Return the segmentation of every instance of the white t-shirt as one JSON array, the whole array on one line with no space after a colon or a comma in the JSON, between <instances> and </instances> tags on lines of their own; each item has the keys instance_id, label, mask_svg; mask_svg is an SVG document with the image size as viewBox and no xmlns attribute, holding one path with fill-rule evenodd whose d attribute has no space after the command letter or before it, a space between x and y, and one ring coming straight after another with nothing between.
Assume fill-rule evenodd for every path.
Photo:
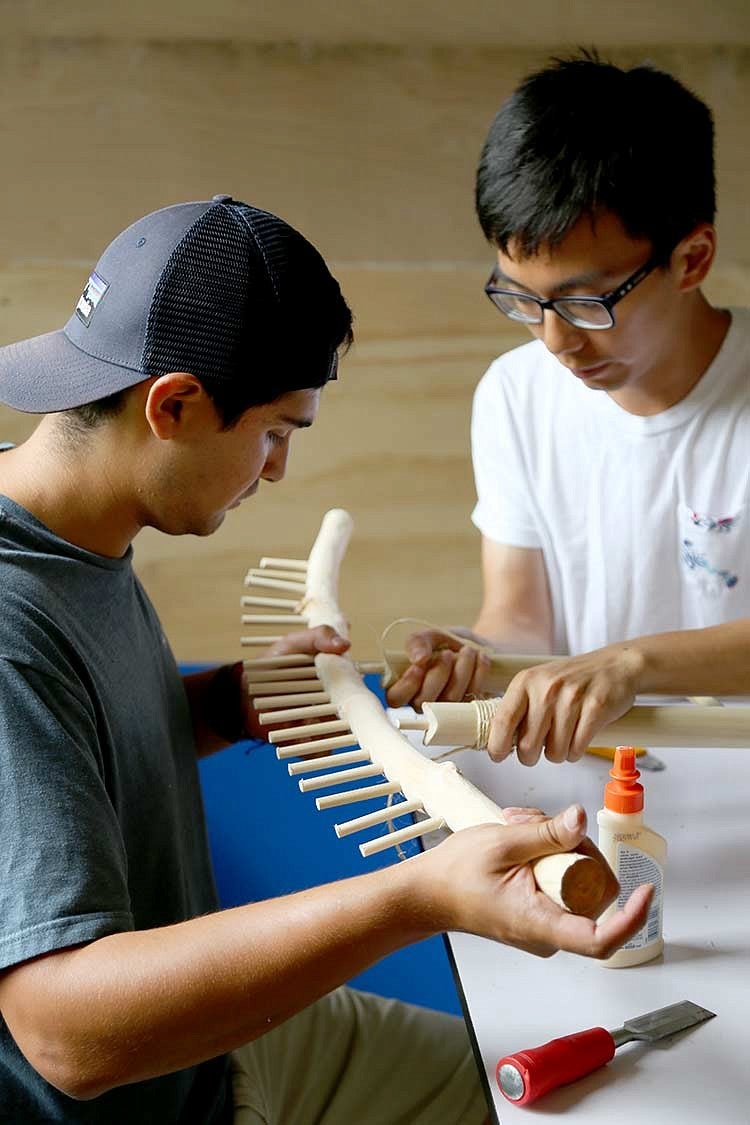
<instances>
[{"instance_id":1,"label":"white t-shirt","mask_svg":"<svg viewBox=\"0 0 750 1125\"><path fill-rule=\"evenodd\" d=\"M607 393L588 388L561 365L539 340L517 348L493 362L476 390L472 423L472 447L478 502L471 517L484 536L499 543L543 550L554 610L554 651L576 653L646 633L711 625L750 614L750 310L733 310L731 324L718 355L691 392L680 402L658 415L643 417L624 412Z\"/></svg>"}]
</instances>

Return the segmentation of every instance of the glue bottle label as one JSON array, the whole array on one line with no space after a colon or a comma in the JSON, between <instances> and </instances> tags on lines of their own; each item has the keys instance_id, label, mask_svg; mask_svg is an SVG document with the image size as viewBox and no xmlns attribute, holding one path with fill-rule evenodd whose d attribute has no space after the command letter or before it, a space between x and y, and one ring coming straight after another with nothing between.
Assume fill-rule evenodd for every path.
<instances>
[{"instance_id":1,"label":"glue bottle label","mask_svg":"<svg viewBox=\"0 0 750 1125\"><path fill-rule=\"evenodd\" d=\"M632 892L642 883L653 883L654 891L646 923L622 948L626 950L640 949L659 939L662 933L663 877L662 869L651 856L629 845L618 842L616 846L616 873L621 886L617 906L622 908Z\"/></svg>"}]
</instances>

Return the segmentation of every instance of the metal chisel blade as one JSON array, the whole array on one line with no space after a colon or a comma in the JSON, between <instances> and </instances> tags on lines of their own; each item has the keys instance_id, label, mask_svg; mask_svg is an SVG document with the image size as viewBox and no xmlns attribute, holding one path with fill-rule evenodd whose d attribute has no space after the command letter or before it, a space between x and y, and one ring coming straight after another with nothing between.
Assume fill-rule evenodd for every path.
<instances>
[{"instance_id":1,"label":"metal chisel blade","mask_svg":"<svg viewBox=\"0 0 750 1125\"><path fill-rule=\"evenodd\" d=\"M712 1012L689 1001L683 1001L626 1021L623 1026L633 1037L648 1042L654 1042L687 1029L715 1016Z\"/></svg>"}]
</instances>

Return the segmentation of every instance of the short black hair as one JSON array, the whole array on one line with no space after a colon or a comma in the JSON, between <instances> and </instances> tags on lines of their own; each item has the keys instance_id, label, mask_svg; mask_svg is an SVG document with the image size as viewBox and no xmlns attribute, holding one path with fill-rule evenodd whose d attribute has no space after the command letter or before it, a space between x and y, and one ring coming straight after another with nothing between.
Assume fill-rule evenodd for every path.
<instances>
[{"instance_id":1,"label":"short black hair","mask_svg":"<svg viewBox=\"0 0 750 1125\"><path fill-rule=\"evenodd\" d=\"M654 253L667 261L674 246L699 223L715 221L715 188L712 114L706 105L673 76L645 63L627 70L601 60L596 51L582 50L572 57L552 59L549 66L526 77L496 115L481 154L476 183L476 208L486 239L506 253L511 240L521 258L535 255L542 246L557 247L583 215L595 219L603 211L616 214L631 237L650 239Z\"/></svg>"}]
</instances>

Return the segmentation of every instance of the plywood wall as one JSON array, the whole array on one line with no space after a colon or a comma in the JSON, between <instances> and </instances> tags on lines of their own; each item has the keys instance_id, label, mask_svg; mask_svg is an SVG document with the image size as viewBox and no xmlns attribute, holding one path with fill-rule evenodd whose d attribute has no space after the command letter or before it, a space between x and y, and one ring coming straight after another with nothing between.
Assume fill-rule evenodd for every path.
<instances>
[{"instance_id":1,"label":"plywood wall","mask_svg":"<svg viewBox=\"0 0 750 1125\"><path fill-rule=\"evenodd\" d=\"M87 40L32 38L18 21L0 44L0 135L4 160L0 191L0 343L46 331L64 323L99 252L123 226L148 210L180 200L228 192L280 213L312 239L331 263L356 314L357 341L337 384L326 389L319 421L312 431L296 436L287 481L263 488L209 540L172 539L145 532L136 543L137 564L181 659L224 659L237 655L238 607L243 571L261 553L304 553L326 508L344 505L358 525L344 575L344 595L360 655L373 652L382 626L402 614L454 622L470 620L478 600L477 537L468 519L474 496L467 442L472 389L492 356L524 339L494 313L481 290L492 260L476 226L472 206L474 164L490 119L517 79L561 44L534 47L285 45L134 38L136 32ZM750 301L750 227L744 215L749 168L745 113L750 100L750 55L742 45L666 47L663 27L659 47L614 49L610 54L626 61L650 57L690 83L714 108L718 126L721 253L711 292L721 301ZM32 420L0 409L0 439L21 440ZM743 9L728 3L726 19L739 19Z\"/></svg>"}]
</instances>

